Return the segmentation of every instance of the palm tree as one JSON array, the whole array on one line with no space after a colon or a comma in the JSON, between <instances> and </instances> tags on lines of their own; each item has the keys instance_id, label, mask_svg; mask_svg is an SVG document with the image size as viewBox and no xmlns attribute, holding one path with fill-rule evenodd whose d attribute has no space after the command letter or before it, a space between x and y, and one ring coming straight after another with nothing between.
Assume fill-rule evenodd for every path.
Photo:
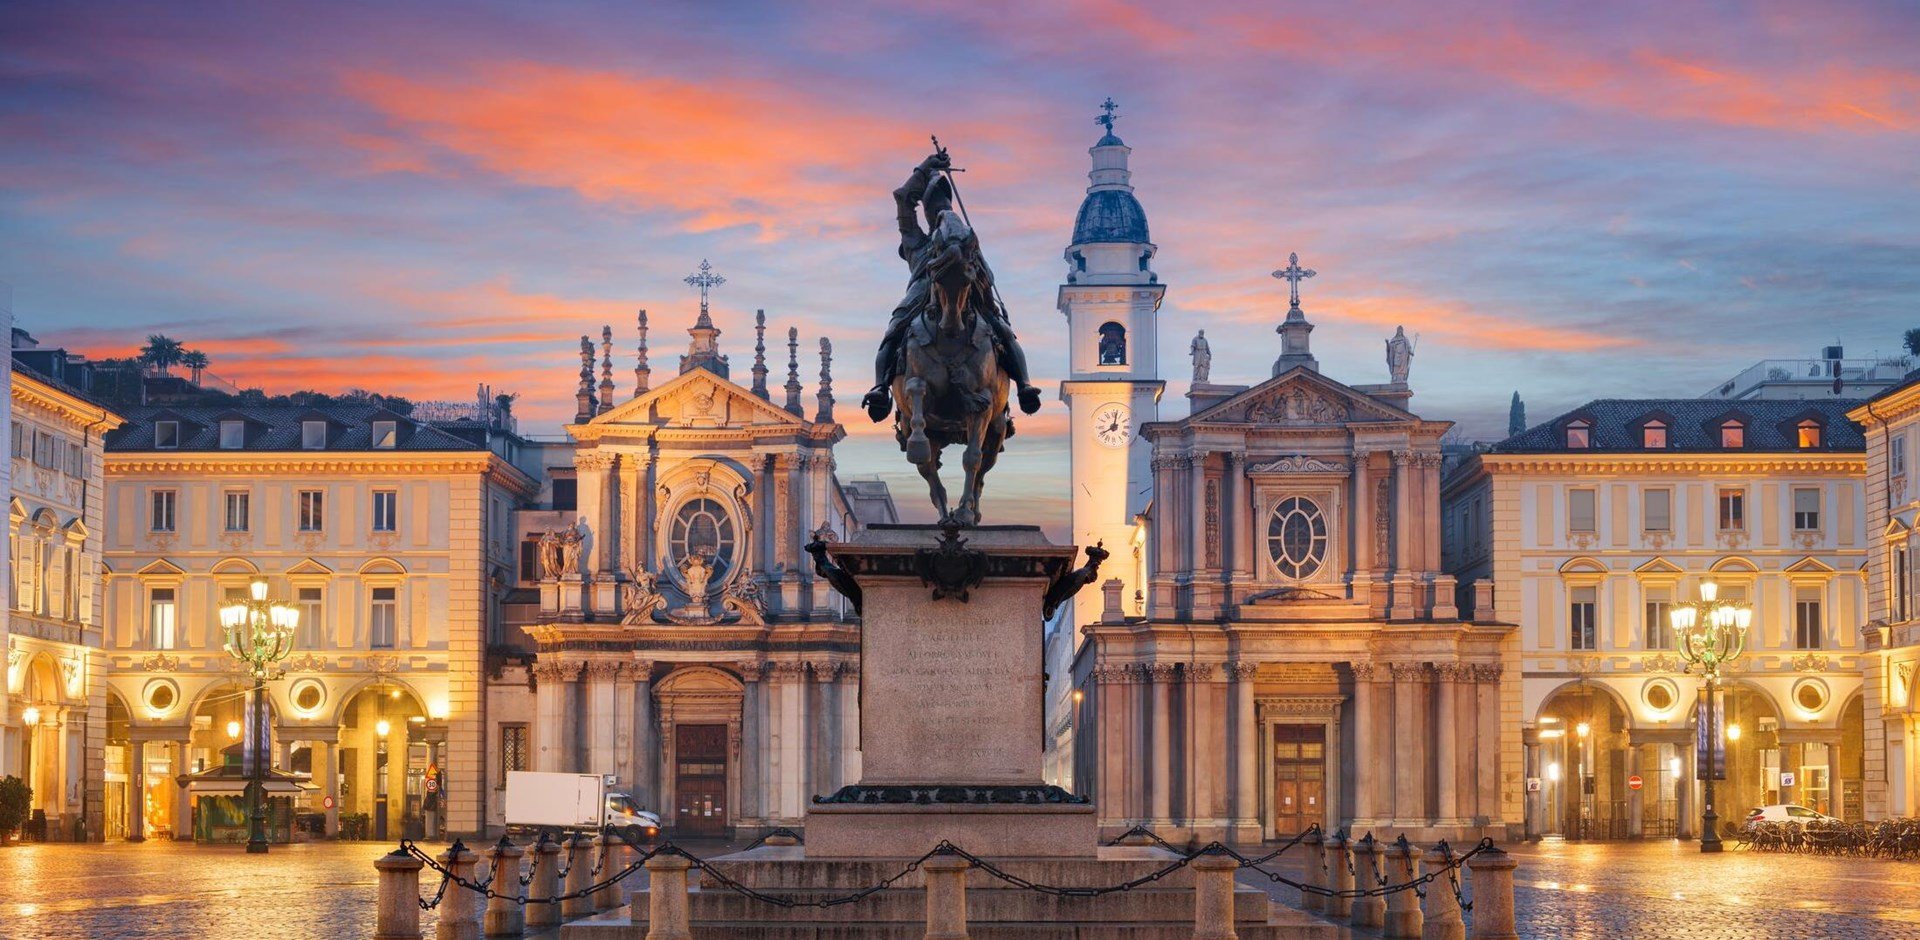
<instances>
[{"instance_id":1,"label":"palm tree","mask_svg":"<svg viewBox=\"0 0 1920 940\"><path fill-rule=\"evenodd\" d=\"M185 350L180 357L180 363L190 369L192 373L192 380L195 385L200 384L203 372L209 364L209 358L204 352L197 350Z\"/></svg>"},{"instance_id":2,"label":"palm tree","mask_svg":"<svg viewBox=\"0 0 1920 940\"><path fill-rule=\"evenodd\" d=\"M147 345L141 348L141 360L163 373L168 373L171 366L181 363L184 353L184 347L180 342L162 334L153 334L148 337Z\"/></svg>"}]
</instances>

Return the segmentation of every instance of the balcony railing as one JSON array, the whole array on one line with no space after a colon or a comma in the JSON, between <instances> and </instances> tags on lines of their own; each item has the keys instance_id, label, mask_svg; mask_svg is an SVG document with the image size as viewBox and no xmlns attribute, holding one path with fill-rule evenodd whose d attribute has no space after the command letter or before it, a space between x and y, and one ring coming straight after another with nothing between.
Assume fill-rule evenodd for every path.
<instances>
[{"instance_id":1,"label":"balcony railing","mask_svg":"<svg viewBox=\"0 0 1920 940\"><path fill-rule=\"evenodd\" d=\"M1845 383L1898 383L1911 367L1910 357L1885 358L1826 359L1818 358L1762 360L1707 392L1703 397L1733 399L1741 397L1763 383L1830 385L1836 377Z\"/></svg>"}]
</instances>

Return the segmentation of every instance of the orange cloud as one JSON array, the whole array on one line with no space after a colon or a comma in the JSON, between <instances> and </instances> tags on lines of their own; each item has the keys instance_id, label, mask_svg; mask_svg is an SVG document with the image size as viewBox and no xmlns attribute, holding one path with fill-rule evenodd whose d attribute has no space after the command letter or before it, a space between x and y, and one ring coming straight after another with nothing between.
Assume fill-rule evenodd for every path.
<instances>
[{"instance_id":1,"label":"orange cloud","mask_svg":"<svg viewBox=\"0 0 1920 940\"><path fill-rule=\"evenodd\" d=\"M1399 325L1437 342L1523 352L1578 352L1641 346L1644 340L1607 330L1539 323L1473 310L1458 302L1402 295L1339 295L1327 293L1304 305L1310 319L1321 325L1335 322L1367 324L1389 330ZM1212 320L1278 326L1285 314L1285 297L1276 305L1274 291L1262 284L1203 291L1181 300L1177 306L1183 313L1200 314Z\"/></svg>"},{"instance_id":2,"label":"orange cloud","mask_svg":"<svg viewBox=\"0 0 1920 940\"><path fill-rule=\"evenodd\" d=\"M889 162L901 163L900 176L924 145L924 129L880 118L858 105L805 97L793 89L724 79L699 84L670 77L592 71L528 62L492 68L483 76L464 82L437 82L372 72L352 73L345 79L348 92L384 115L398 140L366 149L380 166L407 167L424 152L451 152L487 171L527 184L567 188L592 201L682 214L695 232L748 224L765 230L824 229L885 222L889 208L872 190L872 170Z\"/></svg>"}]
</instances>

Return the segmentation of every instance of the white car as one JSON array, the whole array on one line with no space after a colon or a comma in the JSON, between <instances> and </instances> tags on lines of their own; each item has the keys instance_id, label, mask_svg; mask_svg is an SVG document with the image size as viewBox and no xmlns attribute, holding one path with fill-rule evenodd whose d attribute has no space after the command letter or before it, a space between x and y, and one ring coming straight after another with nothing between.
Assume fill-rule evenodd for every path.
<instances>
[{"instance_id":1,"label":"white car","mask_svg":"<svg viewBox=\"0 0 1920 940\"><path fill-rule=\"evenodd\" d=\"M1746 820L1747 827L1759 822L1792 822L1802 824L1818 821L1839 822L1836 818L1802 806L1790 804L1775 804L1752 808Z\"/></svg>"}]
</instances>

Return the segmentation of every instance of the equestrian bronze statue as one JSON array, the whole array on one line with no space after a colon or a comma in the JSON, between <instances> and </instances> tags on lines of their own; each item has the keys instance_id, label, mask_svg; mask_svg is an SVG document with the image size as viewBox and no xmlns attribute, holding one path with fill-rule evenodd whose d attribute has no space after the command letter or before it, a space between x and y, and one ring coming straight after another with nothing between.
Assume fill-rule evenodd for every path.
<instances>
[{"instance_id":1,"label":"equestrian bronze statue","mask_svg":"<svg viewBox=\"0 0 1920 940\"><path fill-rule=\"evenodd\" d=\"M1013 384L1022 411L1030 415L1040 408L1040 392L1030 384L1025 359L994 286L993 276L955 191L948 154L939 149L920 164L894 195L901 238L899 253L909 266L910 282L904 298L894 310L876 360L876 383L862 401L875 423L895 412L896 440L926 480L942 522L965 526L978 525L982 481L1013 431L1008 386ZM951 507L939 475L942 451L949 446L964 446L965 483L957 506Z\"/></svg>"}]
</instances>

